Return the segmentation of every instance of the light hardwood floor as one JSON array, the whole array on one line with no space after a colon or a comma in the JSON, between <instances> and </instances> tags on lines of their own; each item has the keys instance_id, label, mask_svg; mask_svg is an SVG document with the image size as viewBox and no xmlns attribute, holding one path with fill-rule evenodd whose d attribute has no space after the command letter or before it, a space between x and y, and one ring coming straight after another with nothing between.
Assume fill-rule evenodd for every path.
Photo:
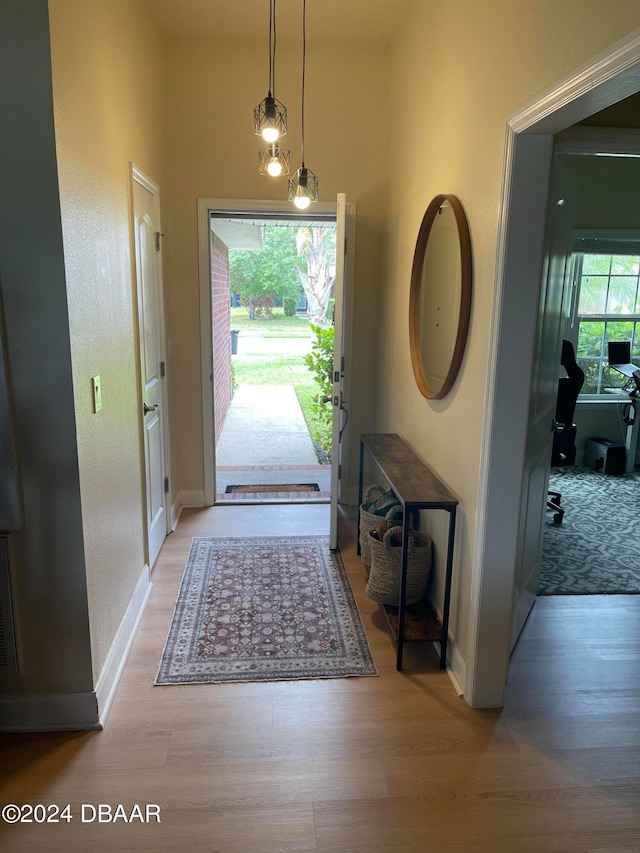
<instances>
[{"instance_id":1,"label":"light hardwood floor","mask_svg":"<svg viewBox=\"0 0 640 853\"><path fill-rule=\"evenodd\" d=\"M324 681L155 687L153 683L192 536L327 533L326 506L303 507L226 507L184 512L177 531L167 539L153 573L153 591L104 732L7 736L1 739L0 803L70 803L76 816L70 824L0 826L0 849L11 851L207 851L211 853L299 853L310 850L356 853L417 853L421 851L562 851L636 853L640 848L640 596L539 599L513 657L506 706L502 711L473 711L457 696L431 645L405 646L405 672L395 672L395 656L381 612L364 594L365 573L355 552L352 528L343 544L343 553L380 677ZM80 823L80 803L160 804L160 825Z\"/></svg>"}]
</instances>

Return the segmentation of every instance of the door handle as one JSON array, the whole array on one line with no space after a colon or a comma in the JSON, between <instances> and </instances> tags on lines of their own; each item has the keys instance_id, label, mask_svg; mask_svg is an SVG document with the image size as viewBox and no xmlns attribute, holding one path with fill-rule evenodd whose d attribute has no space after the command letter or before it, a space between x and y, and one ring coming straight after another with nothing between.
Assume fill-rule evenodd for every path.
<instances>
[{"instance_id":1,"label":"door handle","mask_svg":"<svg viewBox=\"0 0 640 853\"><path fill-rule=\"evenodd\" d=\"M321 402L324 404L331 402L334 407L339 408L340 406L340 400L338 396L323 395L321 398Z\"/></svg>"},{"instance_id":2,"label":"door handle","mask_svg":"<svg viewBox=\"0 0 640 853\"><path fill-rule=\"evenodd\" d=\"M159 404L157 403L151 406L147 405L146 402L143 402L143 409L144 415L147 415L148 413L157 411L159 407Z\"/></svg>"}]
</instances>

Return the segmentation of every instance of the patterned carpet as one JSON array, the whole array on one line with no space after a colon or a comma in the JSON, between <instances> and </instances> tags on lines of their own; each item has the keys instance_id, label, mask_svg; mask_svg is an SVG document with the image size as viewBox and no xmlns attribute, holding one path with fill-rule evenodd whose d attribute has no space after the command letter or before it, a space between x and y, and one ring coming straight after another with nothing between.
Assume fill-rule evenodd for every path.
<instances>
[{"instance_id":1,"label":"patterned carpet","mask_svg":"<svg viewBox=\"0 0 640 853\"><path fill-rule=\"evenodd\" d=\"M330 551L327 536L290 537L194 539L179 593L156 684L170 684L289 680L378 675L340 555Z\"/></svg>"},{"instance_id":2,"label":"patterned carpet","mask_svg":"<svg viewBox=\"0 0 640 853\"><path fill-rule=\"evenodd\" d=\"M562 493L562 505L566 510L563 523L554 525L551 511L547 512L539 593L543 595L564 594L595 594L640 593L640 477L636 475L612 476L603 475L590 469L576 467L568 470L552 469L549 487Z\"/></svg>"}]
</instances>

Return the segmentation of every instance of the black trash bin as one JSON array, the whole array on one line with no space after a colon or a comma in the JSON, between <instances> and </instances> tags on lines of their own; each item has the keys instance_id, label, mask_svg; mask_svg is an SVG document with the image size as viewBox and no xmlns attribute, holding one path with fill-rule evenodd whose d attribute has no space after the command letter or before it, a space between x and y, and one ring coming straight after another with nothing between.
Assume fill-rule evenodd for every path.
<instances>
[{"instance_id":1,"label":"black trash bin","mask_svg":"<svg viewBox=\"0 0 640 853\"><path fill-rule=\"evenodd\" d=\"M239 330L230 330L231 340L231 354L237 354L238 338Z\"/></svg>"}]
</instances>

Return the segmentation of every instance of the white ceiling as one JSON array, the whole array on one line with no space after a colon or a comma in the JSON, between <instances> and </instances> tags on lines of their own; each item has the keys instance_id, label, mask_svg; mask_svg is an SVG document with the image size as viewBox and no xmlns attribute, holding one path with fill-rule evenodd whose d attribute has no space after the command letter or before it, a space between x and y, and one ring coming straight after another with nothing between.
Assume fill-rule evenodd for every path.
<instances>
[{"instance_id":1,"label":"white ceiling","mask_svg":"<svg viewBox=\"0 0 640 853\"><path fill-rule=\"evenodd\" d=\"M310 219L317 224L321 224L321 218L312 214L305 218L300 219L282 214L282 216L272 216L268 218L257 216L236 217L230 218L223 215L211 215L211 229L230 250L263 250L264 226L270 226L291 227L298 228L305 225L309 225Z\"/></svg>"},{"instance_id":2,"label":"white ceiling","mask_svg":"<svg viewBox=\"0 0 640 853\"><path fill-rule=\"evenodd\" d=\"M145 0L160 28L165 33L183 36L230 38L267 38L269 23L269 0ZM307 0L307 41L337 39L390 42L398 31L407 10L416 0ZM277 34L279 40L301 40L302 0L278 0L276 9Z\"/></svg>"},{"instance_id":3,"label":"white ceiling","mask_svg":"<svg viewBox=\"0 0 640 853\"><path fill-rule=\"evenodd\" d=\"M212 218L211 223L211 229L227 247L230 250L248 250L261 251L263 247L263 227L257 227L252 223L245 223L226 219L216 218Z\"/></svg>"}]
</instances>

